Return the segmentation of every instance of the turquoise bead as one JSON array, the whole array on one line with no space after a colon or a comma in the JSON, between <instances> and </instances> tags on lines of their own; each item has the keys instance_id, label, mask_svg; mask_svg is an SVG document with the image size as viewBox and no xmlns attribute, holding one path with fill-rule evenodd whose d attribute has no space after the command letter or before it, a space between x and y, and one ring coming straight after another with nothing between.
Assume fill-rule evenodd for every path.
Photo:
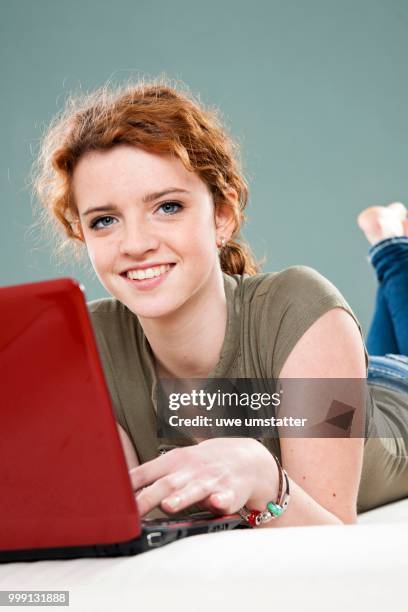
<instances>
[{"instance_id":1,"label":"turquoise bead","mask_svg":"<svg viewBox=\"0 0 408 612\"><path fill-rule=\"evenodd\" d=\"M267 509L276 517L279 517L283 512L283 508L280 506L271 502L270 501L267 505Z\"/></svg>"}]
</instances>

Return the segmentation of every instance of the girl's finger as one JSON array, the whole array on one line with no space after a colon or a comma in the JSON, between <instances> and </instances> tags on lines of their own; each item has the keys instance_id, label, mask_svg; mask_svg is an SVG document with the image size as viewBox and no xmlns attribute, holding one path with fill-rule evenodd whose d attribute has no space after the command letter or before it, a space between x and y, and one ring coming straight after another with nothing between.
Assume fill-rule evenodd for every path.
<instances>
[{"instance_id":1,"label":"girl's finger","mask_svg":"<svg viewBox=\"0 0 408 612\"><path fill-rule=\"evenodd\" d=\"M154 508L159 506L163 499L169 496L175 496L179 490L182 490L191 479L191 473L188 471L180 471L164 476L149 486L147 486L140 491L136 498L139 512L142 516L148 513Z\"/></svg>"},{"instance_id":2,"label":"girl's finger","mask_svg":"<svg viewBox=\"0 0 408 612\"><path fill-rule=\"evenodd\" d=\"M170 451L129 471L129 477L130 477L133 490L137 491L157 481L171 472L174 472L178 465L185 465L186 461L185 457L183 457L183 452L188 449L179 448Z\"/></svg>"},{"instance_id":3,"label":"girl's finger","mask_svg":"<svg viewBox=\"0 0 408 612\"><path fill-rule=\"evenodd\" d=\"M234 493L231 489L227 489L220 492L215 493L209 496L208 501L214 508L221 512L228 513L232 513L237 510L233 508L233 504L235 497Z\"/></svg>"},{"instance_id":4,"label":"girl's finger","mask_svg":"<svg viewBox=\"0 0 408 612\"><path fill-rule=\"evenodd\" d=\"M194 482L189 482L185 487L162 499L161 506L167 512L176 512L185 509L191 505L204 500L214 493L215 488L217 485L216 479L210 478L206 479L201 479Z\"/></svg>"}]
</instances>

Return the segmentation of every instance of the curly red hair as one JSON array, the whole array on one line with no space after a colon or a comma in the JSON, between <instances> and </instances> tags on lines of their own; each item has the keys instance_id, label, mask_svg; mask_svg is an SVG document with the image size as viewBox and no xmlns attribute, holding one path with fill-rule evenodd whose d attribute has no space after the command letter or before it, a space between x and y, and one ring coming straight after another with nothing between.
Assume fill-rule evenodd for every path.
<instances>
[{"instance_id":1,"label":"curly red hair","mask_svg":"<svg viewBox=\"0 0 408 612\"><path fill-rule=\"evenodd\" d=\"M205 109L190 93L172 87L162 80L146 83L142 81L114 90L105 87L87 95L69 99L63 113L54 120L44 137L35 171L35 190L43 207L44 218L55 222L60 231L62 248L73 241L83 241L77 226L78 216L72 190L72 176L79 159L89 151L104 151L121 144L142 147L149 152L174 155L181 160L187 170L195 172L207 185L212 193L215 207L222 205L229 205L234 212L235 226L231 238L220 251L220 262L222 270L229 274L256 274L260 267L255 261L248 246L239 237L241 226L245 219L244 212L248 198L248 188L240 167L238 147L228 135L219 118L217 109ZM232 187L239 199L231 199L229 192Z\"/></svg>"}]
</instances>

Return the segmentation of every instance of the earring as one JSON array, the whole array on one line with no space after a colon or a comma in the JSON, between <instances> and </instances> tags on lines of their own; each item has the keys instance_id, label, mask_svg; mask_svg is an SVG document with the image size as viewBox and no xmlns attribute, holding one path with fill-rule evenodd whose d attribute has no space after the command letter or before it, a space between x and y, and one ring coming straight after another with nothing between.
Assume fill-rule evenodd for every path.
<instances>
[{"instance_id":1,"label":"earring","mask_svg":"<svg viewBox=\"0 0 408 612\"><path fill-rule=\"evenodd\" d=\"M220 247L218 248L222 248L221 249L225 247L226 241L224 237L221 237L220 240Z\"/></svg>"}]
</instances>

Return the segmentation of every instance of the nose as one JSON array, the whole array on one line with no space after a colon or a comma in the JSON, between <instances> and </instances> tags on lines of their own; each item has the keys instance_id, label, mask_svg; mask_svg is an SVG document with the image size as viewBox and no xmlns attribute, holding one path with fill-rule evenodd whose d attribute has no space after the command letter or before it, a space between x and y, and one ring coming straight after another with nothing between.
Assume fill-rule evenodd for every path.
<instances>
[{"instance_id":1,"label":"nose","mask_svg":"<svg viewBox=\"0 0 408 612\"><path fill-rule=\"evenodd\" d=\"M119 248L121 255L129 255L138 258L143 256L146 252L156 250L160 243L159 237L158 236L148 222L143 222L139 220L124 225Z\"/></svg>"}]
</instances>

